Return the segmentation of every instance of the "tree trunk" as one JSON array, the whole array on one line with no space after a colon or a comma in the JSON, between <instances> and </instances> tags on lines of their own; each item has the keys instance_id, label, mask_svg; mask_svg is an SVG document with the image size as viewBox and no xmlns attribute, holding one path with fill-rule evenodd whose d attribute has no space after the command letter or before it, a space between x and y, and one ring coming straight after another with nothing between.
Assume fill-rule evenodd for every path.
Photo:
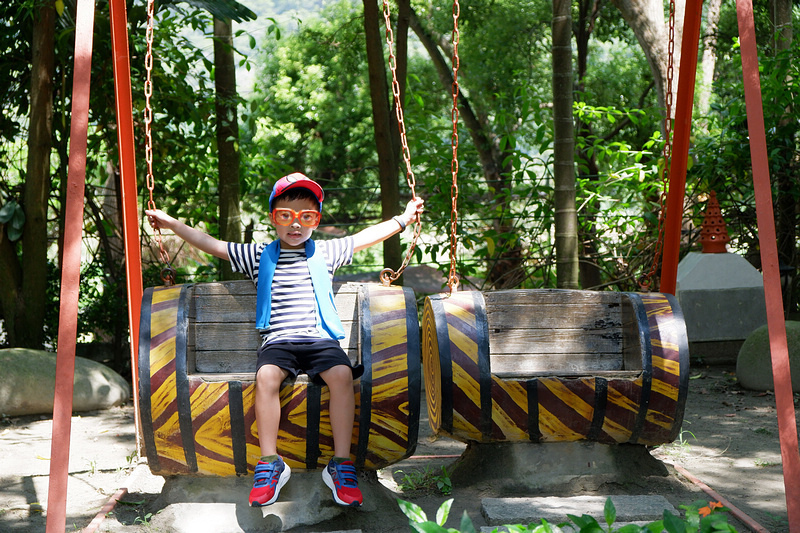
<instances>
[{"instance_id":1,"label":"tree trunk","mask_svg":"<svg viewBox=\"0 0 800 533\"><path fill-rule=\"evenodd\" d=\"M578 288L579 271L578 254L578 230L576 208L574 150L572 59L571 37L572 33L571 4L569 0L553 0L552 39L554 139L555 226L556 262L557 286L561 288Z\"/></svg>"},{"instance_id":2,"label":"tree trunk","mask_svg":"<svg viewBox=\"0 0 800 533\"><path fill-rule=\"evenodd\" d=\"M398 126L390 117L390 95L384 62L383 50L380 30L382 17L375 0L364 0L364 22L370 93L372 107L374 131L380 176L382 220L387 220L398 213L399 203L399 155L392 126ZM384 266L397 269L403 261L400 245L399 235L383 241ZM407 57L406 36L398 37L401 32L407 34L407 25L404 31L401 27L395 32L398 81L403 89L400 94L404 93L405 75L400 79L400 72L405 72Z\"/></svg>"},{"instance_id":3,"label":"tree trunk","mask_svg":"<svg viewBox=\"0 0 800 533\"><path fill-rule=\"evenodd\" d=\"M798 213L800 213L800 201L797 197L796 158L793 163L781 169L774 174L777 185L776 205L777 211L776 230L779 261L782 265L798 268L797 236ZM773 33L772 39L773 51L775 55L791 48L793 38L792 17L792 5L791 0L771 0L769 4ZM784 306L787 311L792 311L795 305L794 287L789 287L784 295ZM786 111L780 125L785 126L792 120L796 120L794 110L790 107Z\"/></svg>"},{"instance_id":4,"label":"tree trunk","mask_svg":"<svg viewBox=\"0 0 800 533\"><path fill-rule=\"evenodd\" d=\"M703 48L700 69L701 78L698 87L695 108L697 113L701 118L707 116L710 110L710 98L714 76L717 56L716 54L717 36L722 0L709 0L707 4L706 16L705 33L702 38ZM702 118L701 127L704 127Z\"/></svg>"},{"instance_id":5,"label":"tree trunk","mask_svg":"<svg viewBox=\"0 0 800 533\"><path fill-rule=\"evenodd\" d=\"M624 19L634 32L648 62L654 79L657 92L659 105L662 109L666 109L666 99L668 67L669 37L669 30L664 11L664 6L661 0L612 0L613 5L618 8ZM674 116L675 97L677 90L681 45L685 7L685 2L675 1L675 11L672 97L673 105L670 113Z\"/></svg>"},{"instance_id":6,"label":"tree trunk","mask_svg":"<svg viewBox=\"0 0 800 533\"><path fill-rule=\"evenodd\" d=\"M24 207L26 219L22 239L22 252L25 267L21 271L21 289L16 308L10 312L16 315L13 328L10 332L12 345L39 349L43 347L45 314L48 301L46 297L47 279L47 254L48 244L47 221L48 199L50 191L50 154L52 147L53 83L55 65L54 43L55 25L55 10L53 2L48 2L35 11L34 19L32 56L30 121L28 143L27 173L24 190Z\"/></svg>"},{"instance_id":7,"label":"tree trunk","mask_svg":"<svg viewBox=\"0 0 800 533\"><path fill-rule=\"evenodd\" d=\"M486 278L488 285L496 289L517 287L525 278L525 273L522 268L522 252L517 237L512 235L513 228L504 218L506 192L510 190L511 185L508 178L511 174L511 165L503 163L507 155L500 148L496 137L493 133L488 118L489 114L476 112L464 92L460 91L458 95L459 114L467 130L478 153L486 183L498 192L492 200L497 207L500 214L493 222L494 228L499 236L496 249L501 250L497 258L491 258ZM442 38L437 39L423 27L416 14L412 9L410 19L410 26L428 52L445 90L452 91L453 77L452 70L442 53L443 49L449 48Z\"/></svg>"},{"instance_id":8,"label":"tree trunk","mask_svg":"<svg viewBox=\"0 0 800 533\"><path fill-rule=\"evenodd\" d=\"M221 20L214 17L214 37L216 134L218 150L219 231L221 240L232 242L241 242L240 189L239 173L240 169L239 134L238 122L236 82L231 20ZM240 277L234 274L229 262L222 261L220 278L224 280L236 279Z\"/></svg>"}]
</instances>

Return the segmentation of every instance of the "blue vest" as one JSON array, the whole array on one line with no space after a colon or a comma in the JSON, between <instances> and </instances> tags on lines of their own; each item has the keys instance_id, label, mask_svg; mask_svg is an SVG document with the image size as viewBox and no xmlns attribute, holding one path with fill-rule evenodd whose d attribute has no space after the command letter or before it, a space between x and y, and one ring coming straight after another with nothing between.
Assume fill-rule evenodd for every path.
<instances>
[{"instance_id":1,"label":"blue vest","mask_svg":"<svg viewBox=\"0 0 800 533\"><path fill-rule=\"evenodd\" d=\"M314 241L310 239L305 242L308 269L310 273L315 296L317 321L317 329L322 338L341 339L345 337L344 330L339 316L335 307L333 290L323 251L317 251ZM276 239L264 248L261 255L259 267L257 294L256 327L261 330L268 328L271 314L271 288L274 274L280 253L280 240Z\"/></svg>"}]
</instances>

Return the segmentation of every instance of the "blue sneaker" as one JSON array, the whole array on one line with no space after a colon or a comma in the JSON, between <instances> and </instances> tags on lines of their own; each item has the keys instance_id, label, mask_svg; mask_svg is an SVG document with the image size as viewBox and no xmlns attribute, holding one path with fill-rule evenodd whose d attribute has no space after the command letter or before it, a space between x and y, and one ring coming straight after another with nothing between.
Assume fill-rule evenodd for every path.
<instances>
[{"instance_id":1,"label":"blue sneaker","mask_svg":"<svg viewBox=\"0 0 800 533\"><path fill-rule=\"evenodd\" d=\"M250 493L249 500L250 505L254 507L268 506L275 502L279 496L280 490L286 483L290 477L291 473L290 467L280 457L278 459L268 463L259 460L255 468L254 481L254 485Z\"/></svg>"},{"instance_id":2,"label":"blue sneaker","mask_svg":"<svg viewBox=\"0 0 800 533\"><path fill-rule=\"evenodd\" d=\"M332 491L333 497L337 504L345 506L358 507L363 503L363 496L357 484L357 480L356 471L352 461L344 461L340 463L331 460L323 471L322 476L325 483Z\"/></svg>"}]
</instances>

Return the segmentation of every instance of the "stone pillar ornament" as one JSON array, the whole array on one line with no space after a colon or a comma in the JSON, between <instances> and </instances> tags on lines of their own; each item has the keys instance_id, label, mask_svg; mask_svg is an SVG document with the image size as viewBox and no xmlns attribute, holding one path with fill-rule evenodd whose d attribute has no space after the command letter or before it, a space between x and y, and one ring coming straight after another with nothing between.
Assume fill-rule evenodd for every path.
<instances>
[{"instance_id":1,"label":"stone pillar ornament","mask_svg":"<svg viewBox=\"0 0 800 533\"><path fill-rule=\"evenodd\" d=\"M703 253L727 253L726 245L730 240L726 227L726 223L721 214L721 209L717 200L715 191L711 191L707 206L703 214L704 219L702 224L700 240Z\"/></svg>"}]
</instances>

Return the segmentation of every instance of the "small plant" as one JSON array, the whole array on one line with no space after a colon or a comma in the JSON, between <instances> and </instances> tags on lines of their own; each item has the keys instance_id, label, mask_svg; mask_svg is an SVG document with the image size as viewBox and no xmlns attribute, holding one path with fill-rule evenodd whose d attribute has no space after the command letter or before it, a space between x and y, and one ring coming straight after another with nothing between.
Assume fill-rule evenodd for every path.
<instances>
[{"instance_id":1,"label":"small plant","mask_svg":"<svg viewBox=\"0 0 800 533\"><path fill-rule=\"evenodd\" d=\"M736 529L727 523L727 516L723 513L729 510L720 503L699 500L690 505L680 505L686 515L682 518L665 510L662 519L643 526L633 525L625 525L618 528L613 527L616 522L616 509L611 499L607 498L604 509L605 528L595 518L585 514L581 516L567 515L568 521L553 526L543 519L540 524L520 525L507 525L503 527L511 533L560 533L563 527L577 533L660 533L664 531L671 533L714 533L721 532L736 533ZM406 515L413 530L422 533L476 533L474 525L465 511L461 519L461 529L445 528L444 525L449 515L453 499L449 499L440 506L435 521L430 521L422 509L415 504L401 500L397 500L402 511Z\"/></svg>"},{"instance_id":2,"label":"small plant","mask_svg":"<svg viewBox=\"0 0 800 533\"><path fill-rule=\"evenodd\" d=\"M755 459L754 462L755 466L760 467L769 467L782 465L780 461L768 461L759 459Z\"/></svg>"},{"instance_id":3,"label":"small plant","mask_svg":"<svg viewBox=\"0 0 800 533\"><path fill-rule=\"evenodd\" d=\"M131 454L125 457L129 466L133 466L134 461L138 460L139 454L138 450L133 450Z\"/></svg>"},{"instance_id":4,"label":"small plant","mask_svg":"<svg viewBox=\"0 0 800 533\"><path fill-rule=\"evenodd\" d=\"M444 495L450 495L452 492L452 482L447 471L445 466L441 466L441 473L437 474L434 470L428 467L421 471L414 471L406 473L401 470L396 471L397 474L403 474L398 484L401 490L404 492L423 490L437 490Z\"/></svg>"},{"instance_id":5,"label":"small plant","mask_svg":"<svg viewBox=\"0 0 800 533\"><path fill-rule=\"evenodd\" d=\"M409 518L409 523L412 529L420 533L476 533L473 523L465 511L462 516L461 521L461 529L445 528L444 525L449 515L452 504L454 500L450 499L442 504L439 508L436 515L436 521L429 521L426 514L418 505L408 502L402 500L398 500L401 511Z\"/></svg>"},{"instance_id":6,"label":"small plant","mask_svg":"<svg viewBox=\"0 0 800 533\"><path fill-rule=\"evenodd\" d=\"M772 436L774 432L769 429L764 427L759 427L761 428L754 429L753 431L758 434L760 434L766 436Z\"/></svg>"}]
</instances>

